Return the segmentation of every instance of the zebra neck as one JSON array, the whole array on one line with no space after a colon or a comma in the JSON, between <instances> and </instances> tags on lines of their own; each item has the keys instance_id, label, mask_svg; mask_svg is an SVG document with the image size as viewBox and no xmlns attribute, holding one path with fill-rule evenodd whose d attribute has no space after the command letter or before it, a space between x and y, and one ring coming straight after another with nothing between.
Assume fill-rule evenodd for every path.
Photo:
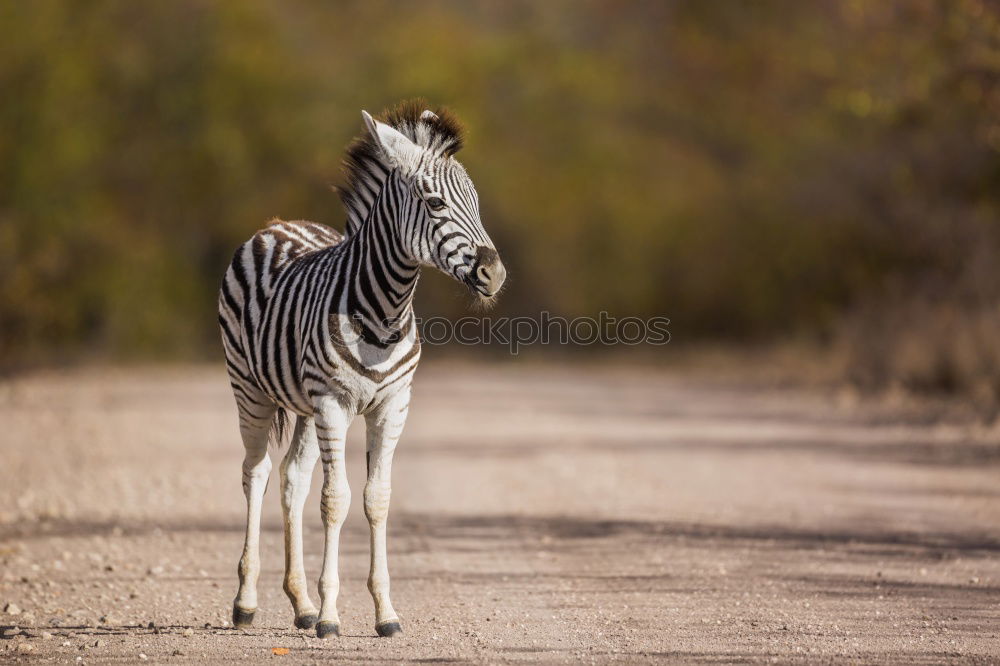
<instances>
[{"instance_id":1,"label":"zebra neck","mask_svg":"<svg viewBox=\"0 0 1000 666\"><path fill-rule=\"evenodd\" d=\"M356 330L367 343L384 348L401 340L414 324L412 303L419 272L419 265L410 255L398 232L399 226L394 208L389 201L392 197L384 197L384 187L368 218L349 240L346 257L350 275L346 296L347 312Z\"/></svg>"}]
</instances>

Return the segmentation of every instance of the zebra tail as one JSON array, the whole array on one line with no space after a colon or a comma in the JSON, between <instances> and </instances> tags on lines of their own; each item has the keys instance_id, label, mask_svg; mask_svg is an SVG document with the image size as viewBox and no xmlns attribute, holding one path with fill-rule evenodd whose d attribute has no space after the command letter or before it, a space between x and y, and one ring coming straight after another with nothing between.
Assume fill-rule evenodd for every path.
<instances>
[{"instance_id":1,"label":"zebra tail","mask_svg":"<svg viewBox=\"0 0 1000 666\"><path fill-rule=\"evenodd\" d=\"M293 412L279 406L272 420L268 438L270 447L280 450L288 444L294 431L296 416Z\"/></svg>"}]
</instances>

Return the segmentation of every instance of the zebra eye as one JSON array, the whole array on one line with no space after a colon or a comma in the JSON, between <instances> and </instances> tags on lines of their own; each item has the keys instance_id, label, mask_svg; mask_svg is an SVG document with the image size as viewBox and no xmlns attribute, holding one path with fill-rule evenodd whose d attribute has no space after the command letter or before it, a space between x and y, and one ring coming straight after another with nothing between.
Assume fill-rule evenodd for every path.
<instances>
[{"instance_id":1,"label":"zebra eye","mask_svg":"<svg viewBox=\"0 0 1000 666\"><path fill-rule=\"evenodd\" d=\"M435 197L429 197L426 201L429 206L434 210L440 210L445 208L445 202L441 198Z\"/></svg>"}]
</instances>

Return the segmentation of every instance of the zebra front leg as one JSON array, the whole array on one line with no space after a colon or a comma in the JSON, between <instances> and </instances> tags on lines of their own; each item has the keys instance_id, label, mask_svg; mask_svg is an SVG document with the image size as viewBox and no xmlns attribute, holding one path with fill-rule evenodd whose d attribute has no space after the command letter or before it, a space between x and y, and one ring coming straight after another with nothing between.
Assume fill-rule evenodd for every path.
<instances>
[{"instance_id":1,"label":"zebra front leg","mask_svg":"<svg viewBox=\"0 0 1000 666\"><path fill-rule=\"evenodd\" d=\"M321 401L316 416L316 431L324 474L321 502L321 512L325 533L324 555L320 586L321 608L316 630L318 638L324 638L331 635L339 635L339 616L336 605L339 591L338 554L340 532L349 508L351 495L346 475L345 460L345 438L351 415L334 399L328 398Z\"/></svg>"},{"instance_id":2,"label":"zebra front leg","mask_svg":"<svg viewBox=\"0 0 1000 666\"><path fill-rule=\"evenodd\" d=\"M388 637L402 633L402 627L390 601L390 582L387 557L387 522L391 490L391 467L394 451L406 420L409 401L408 388L396 396L377 411L367 416L367 457L368 473L364 496L364 506L370 529L370 571L368 579L368 586L375 604L375 629L379 636Z\"/></svg>"},{"instance_id":3,"label":"zebra front leg","mask_svg":"<svg viewBox=\"0 0 1000 666\"><path fill-rule=\"evenodd\" d=\"M294 623L297 628L310 630L318 621L318 611L309 598L303 560L303 540L302 521L304 504L310 489L312 473L319 455L313 419L299 416L297 420L295 430L289 450L285 456L280 467L282 504L284 523L285 547L285 566L284 589L292 603L295 615Z\"/></svg>"},{"instance_id":4,"label":"zebra front leg","mask_svg":"<svg viewBox=\"0 0 1000 666\"><path fill-rule=\"evenodd\" d=\"M245 542L238 569L240 584L233 608L233 623L236 628L250 627L257 608L257 582L261 568L259 553L260 522L262 502L272 465L267 452L268 437L271 417L274 412L273 407L267 417L253 417L245 413L241 414L240 427L245 449L245 456L242 467L242 484L247 503L247 516Z\"/></svg>"}]
</instances>

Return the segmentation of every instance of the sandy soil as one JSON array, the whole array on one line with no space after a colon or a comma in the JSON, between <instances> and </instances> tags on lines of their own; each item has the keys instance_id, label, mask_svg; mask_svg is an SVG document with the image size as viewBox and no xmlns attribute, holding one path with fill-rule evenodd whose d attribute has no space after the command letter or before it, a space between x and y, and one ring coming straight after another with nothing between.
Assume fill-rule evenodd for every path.
<instances>
[{"instance_id":1,"label":"sandy soil","mask_svg":"<svg viewBox=\"0 0 1000 666\"><path fill-rule=\"evenodd\" d=\"M260 602L255 629L238 632L228 627L242 537L241 448L228 386L220 368L88 371L30 376L0 384L0 612L0 661L131 662L275 661L631 662L1000 662L1000 438L997 431L963 423L928 423L919 411L869 407L817 393L755 388L637 369L511 364L500 365L426 365L419 371L410 422L397 454L389 541L394 603L405 625L404 637L378 639L367 589L367 532L359 495L364 475L362 423L356 425L347 449L355 501L342 538L341 638L323 641L293 628L290 606L281 589L281 523L275 478L266 498ZM307 510L306 565L314 588L322 552L316 476Z\"/></svg>"}]
</instances>

